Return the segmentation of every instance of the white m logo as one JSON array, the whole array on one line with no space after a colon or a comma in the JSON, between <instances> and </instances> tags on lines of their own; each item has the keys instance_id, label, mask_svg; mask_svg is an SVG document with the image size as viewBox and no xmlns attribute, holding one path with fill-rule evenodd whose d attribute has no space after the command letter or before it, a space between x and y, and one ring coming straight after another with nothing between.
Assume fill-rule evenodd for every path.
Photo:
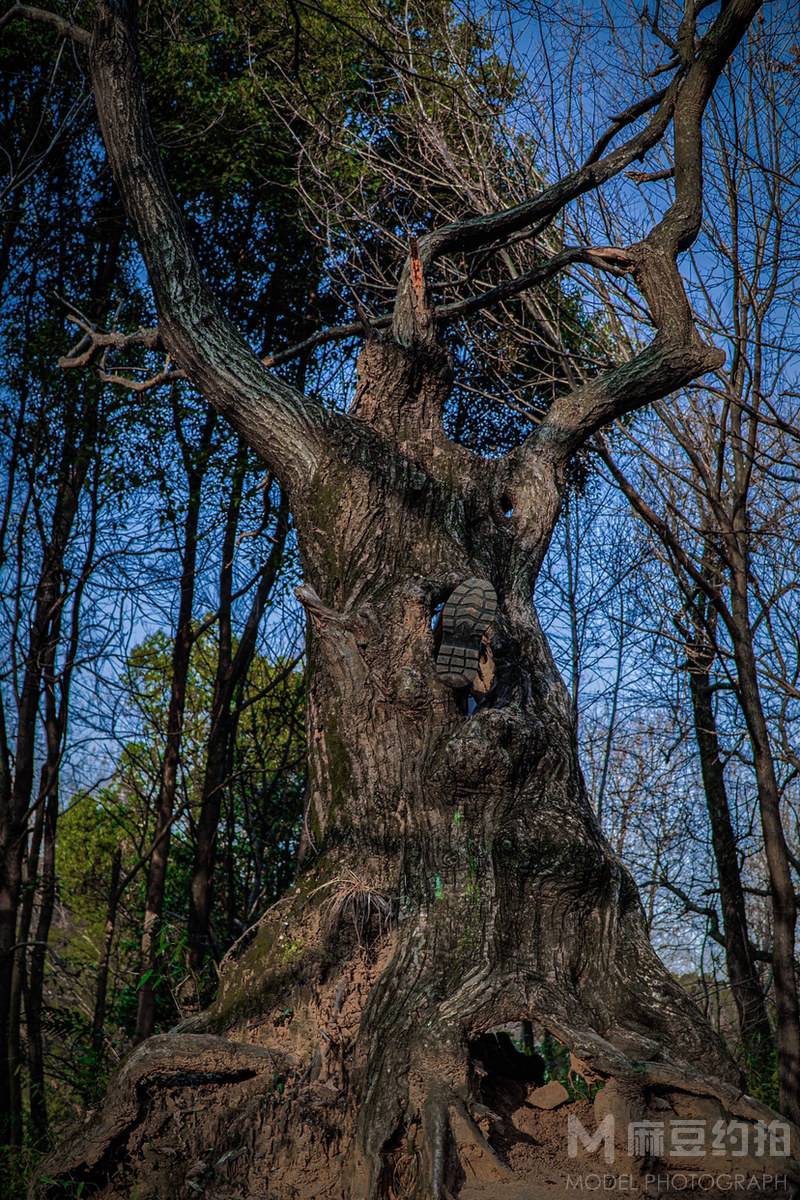
<instances>
[{"instance_id":1,"label":"white m logo","mask_svg":"<svg viewBox=\"0 0 800 1200\"><path fill-rule=\"evenodd\" d=\"M602 1144L604 1160L608 1164L613 1163L615 1151L614 1144L614 1118L612 1114L607 1114L602 1121L593 1135L588 1132L578 1118L571 1113L568 1117L568 1155L572 1158L577 1157L579 1152L578 1148L579 1140L582 1147L590 1154L597 1154Z\"/></svg>"}]
</instances>

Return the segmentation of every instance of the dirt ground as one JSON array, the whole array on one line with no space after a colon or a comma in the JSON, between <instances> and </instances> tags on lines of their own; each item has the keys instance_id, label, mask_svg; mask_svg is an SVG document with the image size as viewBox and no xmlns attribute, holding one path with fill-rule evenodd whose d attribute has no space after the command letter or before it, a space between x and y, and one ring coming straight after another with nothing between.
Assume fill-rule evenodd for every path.
<instances>
[{"instance_id":1,"label":"dirt ground","mask_svg":"<svg viewBox=\"0 0 800 1200\"><path fill-rule=\"evenodd\" d=\"M751 1159L739 1175L735 1161L720 1162L719 1174L693 1172L688 1163L667 1173L663 1163L643 1165L618 1152L613 1167L606 1166L600 1154L570 1157L568 1153L567 1119L573 1113L588 1131L596 1127L592 1104L579 1100L549 1112L534 1112L526 1105L511 1114L515 1135L502 1145L495 1144L508 1168L495 1167L496 1179L486 1178L492 1172L485 1160L473 1163L473 1175L459 1193L459 1200L570 1200L586 1195L600 1197L637 1197L641 1200L703 1197L707 1200L756 1195L774 1200L796 1200L800 1191L790 1180L768 1174L774 1167L765 1164L765 1173L758 1174ZM697 1102L689 1102L680 1116L689 1115Z\"/></svg>"},{"instance_id":2,"label":"dirt ground","mask_svg":"<svg viewBox=\"0 0 800 1200\"><path fill-rule=\"evenodd\" d=\"M589 1103L574 1103L549 1112L517 1109L511 1118L519 1136L498 1147L509 1168L504 1177L489 1181L469 1180L460 1193L459 1200L556 1200L562 1196L581 1194L569 1185L568 1180L587 1170L587 1165L568 1158L567 1117L571 1112L589 1128L593 1128L592 1107ZM476 1164L475 1176L486 1174L482 1164Z\"/></svg>"}]
</instances>

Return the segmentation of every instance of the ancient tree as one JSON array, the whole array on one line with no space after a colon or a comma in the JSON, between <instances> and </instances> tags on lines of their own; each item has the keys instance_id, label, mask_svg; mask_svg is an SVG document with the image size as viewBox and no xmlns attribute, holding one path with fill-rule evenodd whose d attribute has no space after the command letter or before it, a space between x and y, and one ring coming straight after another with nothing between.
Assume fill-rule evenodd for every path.
<instances>
[{"instance_id":1,"label":"ancient tree","mask_svg":"<svg viewBox=\"0 0 800 1200\"><path fill-rule=\"evenodd\" d=\"M353 1196L453 1196L476 1161L494 1162L492 1147L476 1123L477 1078L470 1047L484 1030L531 1017L544 1024L592 1072L630 1085L680 1088L753 1116L724 1048L649 946L636 888L600 833L584 791L569 700L539 626L531 596L559 512L572 456L607 424L680 388L720 364L722 356L697 330L677 262L701 227L703 169L701 123L714 84L760 6L757 0L729 0L709 19L706 4L686 3L666 84L619 115L585 163L517 207L433 229L409 248L390 318L381 329L366 329L355 394L345 415L294 389L260 362L227 317L200 269L169 188L149 124L137 56L133 0L100 0L91 37L34 9L17 12L53 23L87 47L98 117L111 167L146 264L158 312L158 329L127 336L159 348L255 451L286 490L296 526L306 580L299 595L309 614L309 783L302 869L296 887L228 954L216 1005L181 1029L139 1046L116 1080L99 1121L64 1148L49 1169L118 1194L183 1195L185 1174L210 1144L231 1150L226 1167L240 1194ZM440 338L446 321L552 279L572 263L631 278L649 311L653 340L634 357L559 395L531 437L504 458L483 459L447 439L442 420L453 372ZM437 306L434 283L438 259L490 253L543 229L572 201L607 184L667 136L674 149L674 201L641 241L625 246L567 246L522 276L455 304ZM436 674L431 620L435 608L466 575L491 579L500 603L491 644L497 677L493 697L471 714ZM790 1116L799 1116L793 1090L798 1063L782 1063L783 1100ZM120 335L86 331L98 352Z\"/></svg>"}]
</instances>

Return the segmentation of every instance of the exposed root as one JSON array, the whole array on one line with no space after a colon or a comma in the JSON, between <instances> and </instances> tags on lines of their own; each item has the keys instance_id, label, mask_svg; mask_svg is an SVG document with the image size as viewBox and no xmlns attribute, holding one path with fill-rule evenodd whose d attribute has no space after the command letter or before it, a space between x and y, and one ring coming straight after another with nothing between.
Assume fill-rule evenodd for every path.
<instances>
[{"instance_id":1,"label":"exposed root","mask_svg":"<svg viewBox=\"0 0 800 1200\"><path fill-rule=\"evenodd\" d=\"M112 1082L102 1110L89 1115L84 1126L49 1159L43 1165L38 1186L34 1183L31 1194L36 1196L63 1195L63 1187L67 1182L87 1188L101 1187L117 1168L136 1129L147 1117L151 1099L158 1089L195 1089L210 1085L218 1089L266 1077L270 1083L296 1069L298 1061L287 1054L277 1054L267 1048L233 1042L210 1035L172 1034L154 1036L132 1053Z\"/></svg>"},{"instance_id":2,"label":"exposed root","mask_svg":"<svg viewBox=\"0 0 800 1200\"><path fill-rule=\"evenodd\" d=\"M769 1124L776 1115L740 1090L733 1065L711 1036L701 1053L702 1018L668 978L653 982L651 1007L662 999L662 1020L646 1023L650 1010L607 992L602 1009L586 984L573 988L506 969L476 955L472 968L455 975L448 955L463 909L434 908L437 921L397 922L376 870L371 885L341 867L277 907L228 962L221 999L211 1016L228 1037L182 1031L153 1038L134 1052L113 1081L103 1109L46 1164L37 1197L55 1197L65 1181L105 1200L128 1200L135 1186L142 1200L192 1200L198 1192L218 1200L455 1200L466 1188L501 1189L528 1167L545 1175L568 1170L566 1117L574 1109L589 1130L611 1111L620 1130L619 1159L635 1174L643 1163L625 1159L627 1123L642 1118L732 1120ZM518 1052L498 1029L519 1020L534 1020L570 1052L572 1072L592 1082L581 1100L552 1112L541 1111L531 1097L543 1081L544 1059Z\"/></svg>"},{"instance_id":3,"label":"exposed root","mask_svg":"<svg viewBox=\"0 0 800 1200\"><path fill-rule=\"evenodd\" d=\"M483 1044L481 1074L462 1043L462 1055L421 1056L401 1122L372 1158L376 1169L357 1175L350 1169L357 1147L354 1118L343 1083L321 1082L319 1068L284 1053L201 1035L170 1034L151 1039L133 1054L117 1077L104 1110L44 1167L48 1180L35 1194L41 1198L60 1195L66 1182L111 1200L130 1196L132 1182L146 1181L141 1196L157 1200L188 1200L196 1194L257 1200L292 1200L311 1195L329 1200L453 1200L473 1187L499 1197L503 1187L521 1178L550 1179L576 1169L609 1171L599 1157L578 1163L567 1158L567 1115L575 1112L587 1130L594 1130L609 1112L616 1120L617 1159L612 1170L634 1177L653 1164L629 1156L626 1132L631 1120L705 1121L709 1128L720 1119L768 1123L776 1118L769 1109L721 1081L689 1075L669 1063L629 1063L619 1077L598 1070L603 1040L586 1031L580 1040L583 1054L594 1040L598 1045L594 1063L578 1063L599 1089L594 1100L569 1101L555 1111L541 1111L527 1099L537 1091L538 1079L524 1080L503 1054L492 1061ZM732 1168L744 1172L775 1169L775 1162L733 1158ZM686 1165L693 1170L725 1170L727 1161L717 1158ZM777 1165L780 1172L800 1181L798 1163L784 1157ZM220 1166L221 1176L208 1175L210 1158ZM800 1142L795 1138L794 1157L800 1159Z\"/></svg>"}]
</instances>

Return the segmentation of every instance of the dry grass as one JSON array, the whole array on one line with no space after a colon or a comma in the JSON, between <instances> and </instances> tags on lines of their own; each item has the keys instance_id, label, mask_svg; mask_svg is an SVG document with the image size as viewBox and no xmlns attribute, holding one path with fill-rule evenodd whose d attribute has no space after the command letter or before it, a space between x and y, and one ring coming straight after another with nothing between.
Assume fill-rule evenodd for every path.
<instances>
[{"instance_id":1,"label":"dry grass","mask_svg":"<svg viewBox=\"0 0 800 1200\"><path fill-rule=\"evenodd\" d=\"M381 936L392 923L393 905L388 895L363 881L351 869L345 869L339 875L323 884L311 894L330 889L331 893L319 908L325 922L331 929L338 927L342 921L352 921L358 944L362 946Z\"/></svg>"},{"instance_id":2,"label":"dry grass","mask_svg":"<svg viewBox=\"0 0 800 1200\"><path fill-rule=\"evenodd\" d=\"M417 1154L406 1152L401 1152L396 1155L392 1164L389 1191L390 1200L404 1200L415 1193L419 1174L419 1159Z\"/></svg>"}]
</instances>

